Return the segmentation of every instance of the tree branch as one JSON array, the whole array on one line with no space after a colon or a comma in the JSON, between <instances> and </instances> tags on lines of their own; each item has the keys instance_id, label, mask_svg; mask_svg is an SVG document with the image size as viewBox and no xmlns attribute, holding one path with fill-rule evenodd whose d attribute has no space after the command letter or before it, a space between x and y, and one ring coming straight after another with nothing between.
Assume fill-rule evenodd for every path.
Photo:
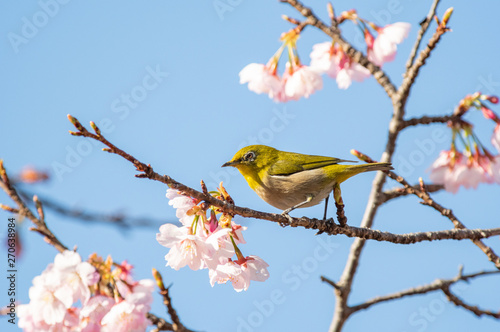
<instances>
[{"instance_id":1,"label":"tree branch","mask_svg":"<svg viewBox=\"0 0 500 332\"><path fill-rule=\"evenodd\" d=\"M467 229L465 225L459 221L457 217L453 213L451 209L445 208L439 204L431 198L422 182L421 187L423 189L418 189L411 186L409 184L403 177L399 176L393 172L389 170L388 175L389 177L395 180L403 185L405 189L409 193L413 194L422 199L422 204L427 205L433 208L444 216L448 218L454 225L455 229ZM472 242L482 250L486 255L490 261L494 263L497 268L500 269L500 258L491 248L487 246L479 239L473 239Z\"/></svg>"},{"instance_id":2,"label":"tree branch","mask_svg":"<svg viewBox=\"0 0 500 332\"><path fill-rule=\"evenodd\" d=\"M156 326L156 328L151 332L162 331L174 331L173 326L172 324L167 322L166 320L155 315L149 312L145 314L147 315L146 316L152 323L152 324Z\"/></svg>"},{"instance_id":3,"label":"tree branch","mask_svg":"<svg viewBox=\"0 0 500 332\"><path fill-rule=\"evenodd\" d=\"M493 317L497 319L500 319L500 311L498 312L493 312L489 310L483 310L476 306L469 305L460 299L450 291L449 286L443 286L441 289L446 296L448 300L458 306L462 307L467 310L470 311L479 317L483 315L485 315Z\"/></svg>"},{"instance_id":4,"label":"tree branch","mask_svg":"<svg viewBox=\"0 0 500 332\"><path fill-rule=\"evenodd\" d=\"M398 96L402 101L406 101L410 91L410 89L414 82L421 68L425 63L430 56L433 49L435 49L443 34L450 30L445 25L440 24L424 49L420 53L418 57L412 65L413 66L409 67L405 73L403 81L401 85L398 89Z\"/></svg>"},{"instance_id":5,"label":"tree branch","mask_svg":"<svg viewBox=\"0 0 500 332\"><path fill-rule=\"evenodd\" d=\"M356 62L368 69L377 81L383 88L392 100L396 92L396 88L382 69L373 63L361 52L356 49L349 43L342 38L340 31L335 24L328 26L314 14L310 8L304 6L300 1L294 0L280 0L281 2L289 4L302 14L306 19L305 23L315 27L322 31L329 36L340 45L345 53Z\"/></svg>"},{"instance_id":6,"label":"tree branch","mask_svg":"<svg viewBox=\"0 0 500 332\"><path fill-rule=\"evenodd\" d=\"M443 290L446 295L445 289L449 289L450 286L460 281L467 281L474 278L481 276L496 274L500 273L498 270L492 271L484 271L472 274L466 275L462 275L462 269L460 269L459 274L455 278L449 279L438 279L431 283L423 286L414 287L409 289L398 292L392 294L381 296L373 298L363 303L350 307L351 313L367 309L373 305L405 297L424 294L438 290Z\"/></svg>"},{"instance_id":7,"label":"tree branch","mask_svg":"<svg viewBox=\"0 0 500 332\"><path fill-rule=\"evenodd\" d=\"M31 220L35 226L31 230L41 234L46 242L52 245L60 252L67 250L69 249L62 244L54 234L50 230L47 226L44 219L44 214L42 204L38 199L37 196L33 196L33 200L37 209L39 217L36 217L34 213L28 208L15 189L11 184L11 182L3 165L3 161L0 159L0 188L17 204L18 208L17 210L19 214L24 216ZM11 208L4 210L11 211L15 210Z\"/></svg>"},{"instance_id":8,"label":"tree branch","mask_svg":"<svg viewBox=\"0 0 500 332\"><path fill-rule=\"evenodd\" d=\"M335 289L340 291L341 289L339 285L330 279L325 277L326 276L321 276L320 278L322 282L328 283L330 285Z\"/></svg>"},{"instance_id":9,"label":"tree branch","mask_svg":"<svg viewBox=\"0 0 500 332\"><path fill-rule=\"evenodd\" d=\"M154 268L152 272L158 287L163 298L163 302L167 309L167 311L170 316L172 320L172 330L176 332L193 332L188 329L181 323L176 311L173 306L171 298L169 292L170 286L165 288L161 274Z\"/></svg>"},{"instance_id":10,"label":"tree branch","mask_svg":"<svg viewBox=\"0 0 500 332\"><path fill-rule=\"evenodd\" d=\"M401 129L405 129L406 127L419 125L422 124L427 125L433 123L446 123L450 121L455 121L460 119L460 116L454 115L446 115L444 116L424 116L416 118L412 118L404 121L401 126Z\"/></svg>"},{"instance_id":11,"label":"tree branch","mask_svg":"<svg viewBox=\"0 0 500 332\"><path fill-rule=\"evenodd\" d=\"M164 223L163 221L142 217L131 217L121 213L111 213L93 212L86 209L71 208L66 206L62 203L47 197L42 197L38 196L45 209L49 209L61 215L68 217L85 221L97 222L100 221L118 226L124 228L128 228L132 226L138 226L145 227L158 226ZM16 189L20 196L25 199L34 195L18 187Z\"/></svg>"},{"instance_id":12,"label":"tree branch","mask_svg":"<svg viewBox=\"0 0 500 332\"><path fill-rule=\"evenodd\" d=\"M98 129L92 121L91 124L97 134L90 133L75 117L68 116L70 120L79 131L77 132L70 132L75 136L82 136L91 138L100 141L109 147L102 150L121 156L133 164L140 173L135 176L139 178L146 178L160 182L189 196L219 208L224 212L239 215L243 217L253 218L266 220L293 227L303 227L309 229L313 229L333 235L341 234L351 237L396 243L401 244L409 244L418 242L427 241L450 239L460 240L465 239L479 239L489 237L500 234L500 228L469 230L461 230L457 229L432 232L425 232L402 234L394 234L371 229L367 227L341 226L334 223L333 219L323 220L312 218L303 217L299 218L288 217L278 214L261 212L227 203L214 197L207 193L201 192L176 181L167 175L160 175L154 171L151 166L141 162L131 155L120 149L103 137ZM384 178L385 174L380 173Z\"/></svg>"},{"instance_id":13,"label":"tree branch","mask_svg":"<svg viewBox=\"0 0 500 332\"><path fill-rule=\"evenodd\" d=\"M436 46L441 35L430 40L427 48L422 51L419 57L406 73L404 81L395 94L388 94L391 98L393 106L393 114L389 125L389 129L387 141L385 149L380 160L382 162L390 162L394 153L397 139L401 130L404 121L405 109L410 89L413 84L421 66L429 56L432 49ZM354 277L358 268L361 254L365 244L365 240L357 238L351 246L350 252L343 272L339 282L342 291L335 293L336 298L334 315L330 327L330 332L340 332L345 322L350 315L347 302L350 294ZM380 197L386 178L382 172L378 172L374 179L363 218L361 222L361 226L367 228L371 228L376 214L381 203Z\"/></svg>"},{"instance_id":14,"label":"tree branch","mask_svg":"<svg viewBox=\"0 0 500 332\"><path fill-rule=\"evenodd\" d=\"M412 65L416 55L420 46L421 41L429 26L432 20L435 15L437 7L440 1L441 0L434 0L434 1L430 9L428 14L424 20L420 23L421 27L418 33L417 38L408 58L406 65L406 71L405 76Z\"/></svg>"},{"instance_id":15,"label":"tree branch","mask_svg":"<svg viewBox=\"0 0 500 332\"><path fill-rule=\"evenodd\" d=\"M399 188L401 187L391 189L383 192L380 197L380 202L381 204L393 199L413 194L413 191L420 188L420 185L414 185L410 187L414 190L409 190L406 188ZM431 185L426 185L426 191L430 193L432 192L436 192L444 189L444 186L439 184L429 184Z\"/></svg>"}]
</instances>

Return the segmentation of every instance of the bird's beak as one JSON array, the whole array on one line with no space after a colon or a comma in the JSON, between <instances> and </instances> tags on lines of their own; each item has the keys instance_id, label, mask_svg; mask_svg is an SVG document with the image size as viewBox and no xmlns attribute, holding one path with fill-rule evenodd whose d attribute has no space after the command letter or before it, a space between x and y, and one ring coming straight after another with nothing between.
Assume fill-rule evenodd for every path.
<instances>
[{"instance_id":1,"label":"bird's beak","mask_svg":"<svg viewBox=\"0 0 500 332\"><path fill-rule=\"evenodd\" d=\"M230 166L234 167L238 165L240 162L240 160L236 160L234 161L230 161L225 163L220 167L225 167Z\"/></svg>"}]
</instances>

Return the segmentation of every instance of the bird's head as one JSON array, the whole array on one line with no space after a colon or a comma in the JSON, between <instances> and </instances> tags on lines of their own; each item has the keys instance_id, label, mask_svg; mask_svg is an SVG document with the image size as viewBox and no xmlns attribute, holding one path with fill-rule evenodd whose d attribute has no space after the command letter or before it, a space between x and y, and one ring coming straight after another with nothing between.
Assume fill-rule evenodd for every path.
<instances>
[{"instance_id":1,"label":"bird's head","mask_svg":"<svg viewBox=\"0 0 500 332\"><path fill-rule=\"evenodd\" d=\"M278 157L279 151L271 147L263 145L253 145L242 148L238 151L231 160L223 164L222 167L231 166L236 168L244 175L251 173L256 174L263 170L267 169Z\"/></svg>"}]
</instances>

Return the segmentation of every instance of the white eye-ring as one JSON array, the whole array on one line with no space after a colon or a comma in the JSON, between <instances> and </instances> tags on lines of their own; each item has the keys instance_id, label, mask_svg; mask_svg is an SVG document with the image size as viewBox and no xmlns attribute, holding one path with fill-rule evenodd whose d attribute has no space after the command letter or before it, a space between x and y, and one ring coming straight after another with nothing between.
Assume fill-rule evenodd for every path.
<instances>
[{"instance_id":1,"label":"white eye-ring","mask_svg":"<svg viewBox=\"0 0 500 332\"><path fill-rule=\"evenodd\" d=\"M255 159L255 153L252 151L248 152L243 156L243 158L246 162L247 161L254 161Z\"/></svg>"}]
</instances>

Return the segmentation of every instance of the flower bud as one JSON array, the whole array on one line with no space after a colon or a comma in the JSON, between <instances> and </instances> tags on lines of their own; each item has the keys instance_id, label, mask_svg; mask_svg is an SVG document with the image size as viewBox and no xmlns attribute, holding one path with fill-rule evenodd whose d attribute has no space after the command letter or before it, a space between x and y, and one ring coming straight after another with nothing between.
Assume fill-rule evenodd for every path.
<instances>
[{"instance_id":1,"label":"flower bud","mask_svg":"<svg viewBox=\"0 0 500 332\"><path fill-rule=\"evenodd\" d=\"M453 13L454 8L452 7L451 7L447 9L443 16L443 18L441 24L444 28L447 25L452 13Z\"/></svg>"},{"instance_id":2,"label":"flower bud","mask_svg":"<svg viewBox=\"0 0 500 332\"><path fill-rule=\"evenodd\" d=\"M152 272L153 276L156 282L158 287L160 290L164 290L165 289L162 278L161 274L154 268L153 267Z\"/></svg>"},{"instance_id":3,"label":"flower bud","mask_svg":"<svg viewBox=\"0 0 500 332\"><path fill-rule=\"evenodd\" d=\"M335 20L335 15L333 7L331 3L332 2L328 2L327 7L328 14L330 19L333 21Z\"/></svg>"},{"instance_id":4,"label":"flower bud","mask_svg":"<svg viewBox=\"0 0 500 332\"><path fill-rule=\"evenodd\" d=\"M375 161L373 159L366 155L354 149L353 148L350 152L359 159L368 163L374 163Z\"/></svg>"},{"instance_id":5,"label":"flower bud","mask_svg":"<svg viewBox=\"0 0 500 332\"><path fill-rule=\"evenodd\" d=\"M496 120L497 118L496 114L490 109L483 105L481 106L481 110L483 114L483 116L487 119Z\"/></svg>"},{"instance_id":6,"label":"flower bud","mask_svg":"<svg viewBox=\"0 0 500 332\"><path fill-rule=\"evenodd\" d=\"M489 96L488 95L487 100L494 104L497 104L499 102L499 98L496 96Z\"/></svg>"}]
</instances>

